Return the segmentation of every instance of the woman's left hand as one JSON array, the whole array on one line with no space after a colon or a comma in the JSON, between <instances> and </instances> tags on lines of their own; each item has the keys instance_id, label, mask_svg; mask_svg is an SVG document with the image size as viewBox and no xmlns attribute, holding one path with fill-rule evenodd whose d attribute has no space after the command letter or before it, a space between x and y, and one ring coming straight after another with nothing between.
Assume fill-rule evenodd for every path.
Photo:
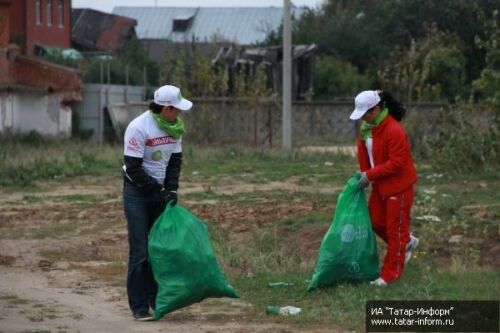
<instances>
[{"instance_id":1,"label":"woman's left hand","mask_svg":"<svg viewBox=\"0 0 500 333\"><path fill-rule=\"evenodd\" d=\"M361 190L369 186L370 182L367 177L366 172L359 172L360 177L357 186L357 188Z\"/></svg>"}]
</instances>

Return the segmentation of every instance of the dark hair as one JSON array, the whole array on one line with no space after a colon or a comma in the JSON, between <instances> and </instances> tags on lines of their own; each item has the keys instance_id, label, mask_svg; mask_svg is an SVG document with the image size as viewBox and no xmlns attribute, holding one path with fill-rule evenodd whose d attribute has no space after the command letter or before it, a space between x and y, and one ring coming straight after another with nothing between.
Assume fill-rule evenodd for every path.
<instances>
[{"instance_id":1,"label":"dark hair","mask_svg":"<svg viewBox=\"0 0 500 333\"><path fill-rule=\"evenodd\" d=\"M385 91L378 91L381 100L379 104L383 110L384 107L387 107L391 116L399 122L400 121L405 117L406 111L406 110L401 102L397 101L391 94Z\"/></svg>"},{"instance_id":2,"label":"dark hair","mask_svg":"<svg viewBox=\"0 0 500 333\"><path fill-rule=\"evenodd\" d=\"M150 110L154 113L160 113L164 107L164 106L157 104L153 102L152 101L149 105L149 110Z\"/></svg>"}]
</instances>

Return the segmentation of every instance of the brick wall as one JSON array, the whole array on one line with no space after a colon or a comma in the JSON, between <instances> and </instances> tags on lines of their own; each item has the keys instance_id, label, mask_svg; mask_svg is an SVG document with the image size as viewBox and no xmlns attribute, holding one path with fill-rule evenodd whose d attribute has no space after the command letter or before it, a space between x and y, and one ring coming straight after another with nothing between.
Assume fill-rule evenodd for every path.
<instances>
[{"instance_id":1,"label":"brick wall","mask_svg":"<svg viewBox=\"0 0 500 333\"><path fill-rule=\"evenodd\" d=\"M10 13L10 2L6 2L0 1L0 47L4 47L5 46L9 43L10 39L10 19L9 21Z\"/></svg>"},{"instance_id":2,"label":"brick wall","mask_svg":"<svg viewBox=\"0 0 500 333\"><path fill-rule=\"evenodd\" d=\"M0 83L15 83L15 68L13 64L15 60L19 53L19 46L12 44L7 45L9 46L4 47L0 47Z\"/></svg>"},{"instance_id":3,"label":"brick wall","mask_svg":"<svg viewBox=\"0 0 500 333\"><path fill-rule=\"evenodd\" d=\"M48 90L50 87L50 92L55 91L74 91L80 94L81 88L81 82L77 71L73 69L65 67L23 56L16 57L15 68L15 81L20 84L47 88Z\"/></svg>"},{"instance_id":4,"label":"brick wall","mask_svg":"<svg viewBox=\"0 0 500 333\"><path fill-rule=\"evenodd\" d=\"M10 25L11 35L17 40L20 36L25 36L25 21L26 5L25 0L15 0L11 1L10 10Z\"/></svg>"},{"instance_id":5,"label":"brick wall","mask_svg":"<svg viewBox=\"0 0 500 333\"><path fill-rule=\"evenodd\" d=\"M71 0L64 0L63 4L64 16L63 24L60 24L59 19L58 8L59 0L52 0L52 23L49 24L47 18L47 0L40 0L41 20L39 25L36 21L36 0L17 0L13 2L13 12L20 16L15 19L24 22L24 27L18 24L18 28L24 37L26 52L27 55L34 55L36 44L54 46L56 47L67 48L71 47ZM25 6L25 10L19 15L19 6Z\"/></svg>"}]
</instances>

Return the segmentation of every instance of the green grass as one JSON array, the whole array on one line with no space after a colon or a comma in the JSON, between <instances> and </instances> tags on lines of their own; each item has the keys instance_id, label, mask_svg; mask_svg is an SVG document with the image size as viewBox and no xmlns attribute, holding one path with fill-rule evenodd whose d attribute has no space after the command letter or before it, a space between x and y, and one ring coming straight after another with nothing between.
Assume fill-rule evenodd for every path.
<instances>
[{"instance_id":1,"label":"green grass","mask_svg":"<svg viewBox=\"0 0 500 333\"><path fill-rule=\"evenodd\" d=\"M65 261L78 262L83 262L91 260L88 255L85 251L75 251L72 249L66 249L62 250L56 249L58 250L49 250L39 251L39 255L51 262Z\"/></svg>"},{"instance_id":2,"label":"green grass","mask_svg":"<svg viewBox=\"0 0 500 333\"><path fill-rule=\"evenodd\" d=\"M57 202L76 202L97 203L101 202L104 200L115 198L115 194L73 194L75 195L71 195L59 196L57 197L52 199L52 201Z\"/></svg>"},{"instance_id":3,"label":"green grass","mask_svg":"<svg viewBox=\"0 0 500 333\"><path fill-rule=\"evenodd\" d=\"M279 225L286 228L287 231L291 231L299 229L309 225L318 224L323 224L329 226L331 223L332 218L331 214L318 212L314 212L312 213L306 214L292 217L283 219L284 220L279 221Z\"/></svg>"},{"instance_id":4,"label":"green grass","mask_svg":"<svg viewBox=\"0 0 500 333\"><path fill-rule=\"evenodd\" d=\"M30 303L30 300L24 299L14 295L2 295L1 297L0 295L0 300L7 300L9 305L13 306L22 305Z\"/></svg>"},{"instance_id":5,"label":"green grass","mask_svg":"<svg viewBox=\"0 0 500 333\"><path fill-rule=\"evenodd\" d=\"M295 176L301 185L312 185L316 183L333 182L338 178L347 179L357 168L356 160L352 157L327 153L307 153L295 151L289 152L248 149L236 149L232 148L213 150L188 146L184 153L183 174L186 178L195 176L203 180L208 180L218 185L224 184L224 180L219 179L221 175L231 176L234 180L254 184L262 184L272 181L281 181ZM3 140L0 158L0 185L12 189L27 187L33 187L34 183L41 180L60 179L82 175L102 175L114 172L118 175L122 162L122 150L120 146L96 145L68 140L56 141L45 141L43 150L37 145L30 141L26 142L17 140Z\"/></svg>"},{"instance_id":6,"label":"green grass","mask_svg":"<svg viewBox=\"0 0 500 333\"><path fill-rule=\"evenodd\" d=\"M267 319L293 324L304 327L314 324L346 330L364 331L365 304L367 300L498 300L500 296L500 272L489 270L479 270L456 273L447 270L438 271L422 262L410 264L406 270L403 278L396 283L384 288L371 286L365 283L356 285L350 284L343 284L310 292L306 291L312 272L293 272L278 274L260 274L250 277L239 277L234 279L234 284L241 294L242 299L252 304L250 317L264 317L266 305L284 306L289 305L301 308L303 312L296 316L284 317L271 317ZM277 281L292 282L293 287L270 289L266 284Z\"/></svg>"},{"instance_id":7,"label":"green grass","mask_svg":"<svg viewBox=\"0 0 500 333\"><path fill-rule=\"evenodd\" d=\"M218 194L209 189L209 190L202 192L198 192L186 194L185 193L184 198L187 200L194 200L199 201L212 200L228 202L230 201L233 202L239 200L245 200L246 202L246 197L242 197L240 196L235 198L235 196L228 195L222 194Z\"/></svg>"},{"instance_id":8,"label":"green grass","mask_svg":"<svg viewBox=\"0 0 500 333\"><path fill-rule=\"evenodd\" d=\"M109 229L123 222L117 219L115 220L102 220L97 223L89 223L88 221L82 226L82 220L77 221L65 220L60 220L52 221L49 223L35 225L22 228L17 228L5 230L0 239L63 239L70 237L99 234L101 232Z\"/></svg>"},{"instance_id":9,"label":"green grass","mask_svg":"<svg viewBox=\"0 0 500 333\"><path fill-rule=\"evenodd\" d=\"M498 175L488 171L453 176L445 170L437 171L433 166L417 167L420 179L416 187L411 228L421 239L417 257L407 268L401 280L386 288L375 288L366 284L344 284L311 292L305 291L314 269L315 258L305 257L296 249L305 242L322 240L320 233L330 225L339 193L348 178L358 168L355 158L324 153L281 152L258 149L221 148L216 150L186 146L179 197L189 203L188 208L195 210L203 204L204 213L214 216L205 221L218 258L231 283L240 291L243 301L252 304L245 316L249 321L262 320L288 324L300 327L326 327L341 331L363 331L366 300L451 300L500 299L500 273L497 268L485 268L486 251L498 244L498 222L500 218L500 180ZM0 156L0 182L0 186L7 186L10 191L34 182L51 179L62 182L67 178L85 174L116 177L120 170L122 149L118 147L63 142L58 145L49 144L41 155L39 148L21 143L8 144ZM98 216L89 223L83 218L73 221L69 219L80 211L93 207L115 197L104 194L79 194L50 197L38 193L23 197L24 202L40 204L56 202L67 207L68 217L36 225L25 225L21 228L4 229L1 238L39 239L44 238L65 239L98 234L122 224L126 228L122 217ZM75 268L86 270L94 277L122 287L125 267L116 253L98 259L110 264L91 268L79 263L95 259L77 240L72 247L47 250L40 254L52 262L64 260L75 262ZM297 306L304 310L298 317L265 316L266 305ZM224 185L247 186L245 192L221 193L217 188ZM280 189L260 190L270 182L282 182L293 186L294 190ZM267 283L277 281L293 282L293 288L269 289ZM201 191L182 194L183 182L201 185ZM241 233L230 228L252 223L252 227ZM439 222L416 219L423 216L437 216ZM452 236L462 241L454 245L449 242ZM213 215L208 201L213 201ZM218 215L227 223L216 221Z\"/></svg>"},{"instance_id":10,"label":"green grass","mask_svg":"<svg viewBox=\"0 0 500 333\"><path fill-rule=\"evenodd\" d=\"M50 140L41 138L37 141L24 140L10 139L1 139L2 150L0 154L0 186L14 189L18 188L33 187L35 182L41 180L60 179L87 174L99 175L108 173L112 170L119 170L122 159L122 149L116 146L101 146L68 140ZM43 143L43 149L40 148Z\"/></svg>"},{"instance_id":11,"label":"green grass","mask_svg":"<svg viewBox=\"0 0 500 333\"><path fill-rule=\"evenodd\" d=\"M215 192L211 189L207 191L190 193L181 195L183 199L191 201L216 201L221 203L242 206L258 206L259 204L282 203L288 203L292 205L303 202L311 202L314 206L323 209L328 209L331 211L334 207L335 202L340 190L337 193L329 194L302 192L299 186L297 191L280 190L266 191L258 191L229 194L220 194Z\"/></svg>"},{"instance_id":12,"label":"green grass","mask_svg":"<svg viewBox=\"0 0 500 333\"><path fill-rule=\"evenodd\" d=\"M23 200L27 203L34 203L57 202L76 202L84 204L82 205L88 204L92 206L102 201L115 198L115 194L77 194L59 195L49 196L51 197L44 196L42 192L40 195L27 195L23 196Z\"/></svg>"},{"instance_id":13,"label":"green grass","mask_svg":"<svg viewBox=\"0 0 500 333\"><path fill-rule=\"evenodd\" d=\"M272 181L281 181L293 177L298 177L310 185L310 180L320 175L320 182L341 175L345 176L345 179L356 170L355 158L327 153L318 153L288 152L248 149L228 149L212 150L188 148L184 153L183 172L187 175L195 175L204 179L210 179L216 182L221 175L231 176L235 179L251 183L260 184Z\"/></svg>"},{"instance_id":14,"label":"green grass","mask_svg":"<svg viewBox=\"0 0 500 333\"><path fill-rule=\"evenodd\" d=\"M53 238L58 239L68 236L77 232L79 226L71 221L60 220L62 221L55 221L49 224L39 225L27 228L23 230L22 234L11 235L12 238L37 239Z\"/></svg>"}]
</instances>

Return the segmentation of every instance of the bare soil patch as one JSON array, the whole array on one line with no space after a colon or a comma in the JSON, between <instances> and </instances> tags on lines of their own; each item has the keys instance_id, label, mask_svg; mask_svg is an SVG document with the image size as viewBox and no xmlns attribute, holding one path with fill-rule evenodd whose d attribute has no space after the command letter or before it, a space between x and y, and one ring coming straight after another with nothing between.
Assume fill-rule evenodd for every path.
<instances>
[{"instance_id":1,"label":"bare soil patch","mask_svg":"<svg viewBox=\"0 0 500 333\"><path fill-rule=\"evenodd\" d=\"M159 322L145 323L134 322L129 312L124 285L128 247L125 223L121 201L121 182L119 178L104 178L99 181L88 177L81 177L61 183L53 182L40 185L36 192L0 192L0 332L156 332L160 331L183 332L304 332L285 323L275 323L264 315L264 309L257 319L246 315L249 304L244 300L222 299L210 299L170 314ZM247 235L253 230L270 226L276 219L310 212L314 207L309 203L259 205L259 209L229 205L196 205L191 209L203 219L217 221L218 226L226 228L233 234ZM252 186L234 184L230 187L212 188L221 193L233 193L256 190ZM274 183L259 190L294 189L294 184ZM310 328L306 332L330 332L330 329ZM196 192L197 184L186 184L186 188ZM301 243L299 232L295 230L297 243Z\"/></svg>"},{"instance_id":2,"label":"bare soil patch","mask_svg":"<svg viewBox=\"0 0 500 333\"><path fill-rule=\"evenodd\" d=\"M156 323L137 323L132 320L128 308L125 290L125 274L128 251L126 226L121 199L122 186L120 177L80 177L61 182L41 183L36 191L10 192L0 190L0 332L155 332L159 331L178 332L274 332L331 332L331 328L310 328L304 330L281 322L275 322L264 314L264 310L255 318L247 315L249 304L245 299L211 299L175 312ZM228 233L231 242L243 244L257 233L272 232L296 255L314 261L318 248L331 220L332 207L319 207L314 202L275 200L242 203L201 200L192 200L184 203L200 218ZM436 237L436 242L426 244L424 238L422 245L441 267L465 266L471 263L456 262L457 258L471 258L480 266L500 267L499 225L485 223L466 232L450 230L449 234ZM227 179L224 185L214 186L197 182L184 182L182 193L205 193L209 191L219 195L234 195L245 193L285 192L290 193L301 192L335 194L341 192L341 187L319 186L299 186L295 180L255 185ZM475 219L487 221L489 205L469 205L461 207ZM294 219L309 216L314 213L328 217L310 221L306 224L293 224ZM292 224L275 224L289 218ZM472 249L478 252L463 253Z\"/></svg>"}]
</instances>

